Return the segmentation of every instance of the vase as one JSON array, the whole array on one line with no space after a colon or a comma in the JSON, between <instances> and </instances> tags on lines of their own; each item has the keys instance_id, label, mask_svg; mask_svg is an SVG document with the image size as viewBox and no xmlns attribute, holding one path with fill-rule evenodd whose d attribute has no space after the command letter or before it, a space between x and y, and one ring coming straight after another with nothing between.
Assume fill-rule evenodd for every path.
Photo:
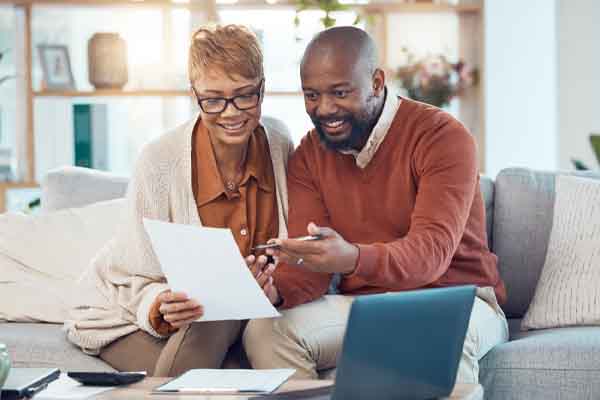
<instances>
[{"instance_id":1,"label":"vase","mask_svg":"<svg viewBox=\"0 0 600 400\"><path fill-rule=\"evenodd\" d=\"M0 392L8 376L11 364L9 356L5 345L0 342Z\"/></svg>"},{"instance_id":2,"label":"vase","mask_svg":"<svg viewBox=\"0 0 600 400\"><path fill-rule=\"evenodd\" d=\"M120 89L128 82L127 59L127 49L125 40L117 33L95 33L88 42L88 77L91 84L98 89Z\"/></svg>"}]
</instances>

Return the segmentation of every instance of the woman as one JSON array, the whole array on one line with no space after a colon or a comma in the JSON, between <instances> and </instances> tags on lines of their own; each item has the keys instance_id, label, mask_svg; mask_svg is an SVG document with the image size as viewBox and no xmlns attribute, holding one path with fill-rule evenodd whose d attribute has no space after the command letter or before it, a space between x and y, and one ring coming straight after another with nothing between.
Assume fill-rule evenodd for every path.
<instances>
[{"instance_id":1,"label":"woman","mask_svg":"<svg viewBox=\"0 0 600 400\"><path fill-rule=\"evenodd\" d=\"M143 217L183 224L230 228L241 252L268 298L274 303L278 297L271 275L275 266L267 264L265 255L256 258L250 254L252 247L273 237L286 235L287 200L285 166L292 147L290 138L275 130L263 128L259 123L264 90L262 55L255 35L243 26L229 25L224 27L202 28L193 35L189 60L189 72L192 89L200 108L196 118L146 146L139 158L128 190L126 220L118 234L97 256L81 282L90 294L72 309L72 317L66 324L67 338L88 353L95 354L118 370L145 370L153 376L175 376L191 368L220 368L229 347L242 335L241 321L227 321L190 323L203 315L202 305L182 293L170 292L143 225ZM218 268L218 265L199 265L198 268Z\"/></svg>"}]
</instances>

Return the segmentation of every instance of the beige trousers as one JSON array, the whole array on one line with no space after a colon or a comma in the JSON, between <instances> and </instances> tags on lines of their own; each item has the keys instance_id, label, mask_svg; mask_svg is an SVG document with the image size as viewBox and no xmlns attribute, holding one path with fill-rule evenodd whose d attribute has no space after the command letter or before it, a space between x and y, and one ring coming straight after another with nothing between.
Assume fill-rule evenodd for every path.
<instances>
[{"instance_id":1,"label":"beige trousers","mask_svg":"<svg viewBox=\"0 0 600 400\"><path fill-rule=\"evenodd\" d=\"M327 295L319 300L287 310L283 310L281 318L254 320L249 322L243 336L244 346L251 365L256 369L279 368L293 368L297 370L294 379L316 379L320 376L331 377L333 371L327 372L336 366L336 362L341 353L342 342L353 297L340 295ZM457 375L457 382L470 383L477 383L479 374L479 360L496 345L508 340L508 326L504 315L497 303L491 305L476 296L470 320Z\"/></svg>"},{"instance_id":2,"label":"beige trousers","mask_svg":"<svg viewBox=\"0 0 600 400\"><path fill-rule=\"evenodd\" d=\"M243 323L239 321L218 321L214 322L203 322L193 323L179 330L167 339L159 339L141 330L121 338L102 349L99 357L114 368L120 371L147 371L149 376L169 377L176 376L190 369L197 368L221 368L229 349L235 344L240 335Z\"/></svg>"}]
</instances>

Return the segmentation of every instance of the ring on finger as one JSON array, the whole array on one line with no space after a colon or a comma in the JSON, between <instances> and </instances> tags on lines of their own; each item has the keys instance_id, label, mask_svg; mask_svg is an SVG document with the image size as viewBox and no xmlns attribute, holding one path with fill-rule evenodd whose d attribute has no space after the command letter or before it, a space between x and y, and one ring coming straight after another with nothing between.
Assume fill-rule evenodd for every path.
<instances>
[{"instance_id":1,"label":"ring on finger","mask_svg":"<svg viewBox=\"0 0 600 400\"><path fill-rule=\"evenodd\" d=\"M299 258L296 263L298 265L302 265L304 262L303 258Z\"/></svg>"}]
</instances>

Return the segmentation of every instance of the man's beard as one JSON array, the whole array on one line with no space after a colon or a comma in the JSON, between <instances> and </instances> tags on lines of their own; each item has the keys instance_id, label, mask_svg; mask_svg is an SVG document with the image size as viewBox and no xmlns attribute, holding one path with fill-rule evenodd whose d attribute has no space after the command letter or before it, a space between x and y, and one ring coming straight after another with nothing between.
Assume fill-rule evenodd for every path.
<instances>
[{"instance_id":1,"label":"man's beard","mask_svg":"<svg viewBox=\"0 0 600 400\"><path fill-rule=\"evenodd\" d=\"M320 140L328 149L336 151L341 151L356 149L360 146L363 146L371 132L372 125L367 118L356 118L352 115L351 115L341 118L350 124L351 128L351 132L348 137L342 140L332 140L332 136L327 134L322 127L322 124L328 121L341 119L339 117L335 118L323 118L311 117L311 119L319 136Z\"/></svg>"}]
</instances>

